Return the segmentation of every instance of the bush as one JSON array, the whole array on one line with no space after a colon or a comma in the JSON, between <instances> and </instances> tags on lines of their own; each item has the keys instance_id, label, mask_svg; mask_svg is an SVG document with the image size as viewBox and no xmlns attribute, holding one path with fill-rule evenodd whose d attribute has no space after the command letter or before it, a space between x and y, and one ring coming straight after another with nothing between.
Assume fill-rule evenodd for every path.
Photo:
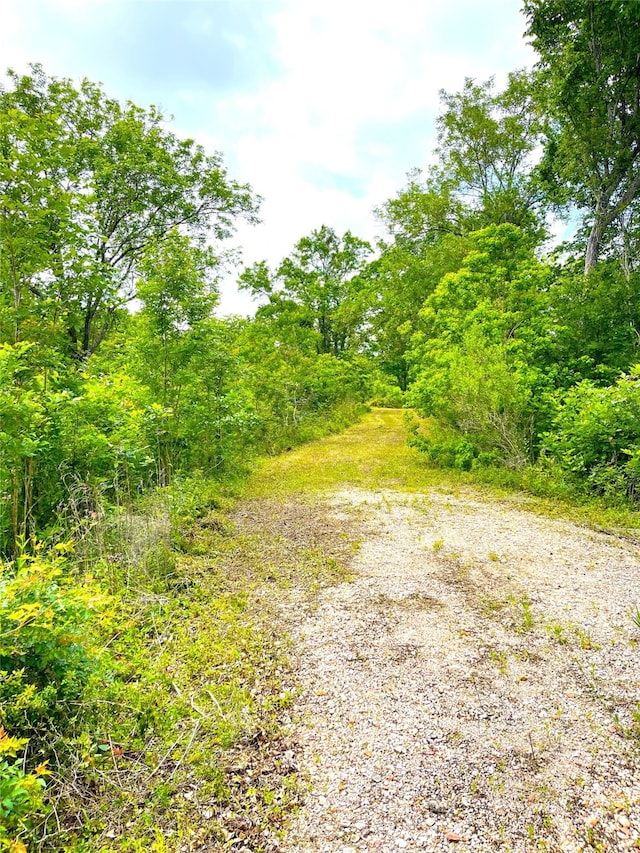
<instances>
[{"instance_id":1,"label":"bush","mask_svg":"<svg viewBox=\"0 0 640 853\"><path fill-rule=\"evenodd\" d=\"M421 414L436 418L442 432L423 447L433 460L446 467L471 468L472 458L482 456L486 464L502 464L514 469L522 469L532 459L535 430L535 414L534 391L538 376L521 362L515 363L503 345L494 345L486 339L480 327L469 330L460 345L436 351L409 393L409 398ZM466 461L452 464L446 458L453 453L454 457L464 456ZM454 449L453 444L459 444L461 449Z\"/></svg>"},{"instance_id":2,"label":"bush","mask_svg":"<svg viewBox=\"0 0 640 853\"><path fill-rule=\"evenodd\" d=\"M91 583L79 588L65 573L67 568L62 552L72 547L67 543L59 543L57 554L44 556L39 550L35 555L21 555L14 563L6 565L0 575L0 720L18 734L41 735L49 729L53 721L60 723L69 711L65 703L80 696L88 677L97 668L97 656L89 641L88 623L95 611L104 606L106 599Z\"/></svg>"},{"instance_id":3,"label":"bush","mask_svg":"<svg viewBox=\"0 0 640 853\"><path fill-rule=\"evenodd\" d=\"M377 407L390 408L402 408L404 404L405 393L396 385L383 379L377 379L372 383L371 394L369 405Z\"/></svg>"},{"instance_id":4,"label":"bush","mask_svg":"<svg viewBox=\"0 0 640 853\"><path fill-rule=\"evenodd\" d=\"M0 850L12 851L12 853L26 853L27 848L22 839L28 840L33 831L31 817L42 809L42 793L44 786L44 777L48 772L44 764L37 767L33 773L26 773L23 768L22 761L16 758L18 753L27 744L27 739L10 738L0 726Z\"/></svg>"},{"instance_id":5,"label":"bush","mask_svg":"<svg viewBox=\"0 0 640 853\"><path fill-rule=\"evenodd\" d=\"M587 379L574 387L558 402L552 429L544 435L544 450L566 475L588 485L597 493L609 496L626 496L637 502L640 494L640 365L631 376L623 376L614 386L598 387Z\"/></svg>"}]
</instances>

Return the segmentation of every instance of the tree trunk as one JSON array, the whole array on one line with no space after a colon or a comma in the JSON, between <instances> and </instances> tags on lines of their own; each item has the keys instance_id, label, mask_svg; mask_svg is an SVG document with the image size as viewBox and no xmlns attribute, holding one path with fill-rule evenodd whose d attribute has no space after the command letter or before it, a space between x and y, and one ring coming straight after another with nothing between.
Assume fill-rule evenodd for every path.
<instances>
[{"instance_id":1,"label":"tree trunk","mask_svg":"<svg viewBox=\"0 0 640 853\"><path fill-rule=\"evenodd\" d=\"M585 275L587 275L596 267L598 260L600 251L602 235L602 214L597 210L590 232L585 255Z\"/></svg>"}]
</instances>

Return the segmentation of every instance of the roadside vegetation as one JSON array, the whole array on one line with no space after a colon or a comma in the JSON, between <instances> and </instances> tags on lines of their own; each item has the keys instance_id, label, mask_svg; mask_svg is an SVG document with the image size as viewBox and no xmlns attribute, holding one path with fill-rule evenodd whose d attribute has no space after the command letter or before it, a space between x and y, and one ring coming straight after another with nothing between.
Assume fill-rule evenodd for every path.
<instances>
[{"instance_id":1,"label":"roadside vegetation","mask_svg":"<svg viewBox=\"0 0 640 853\"><path fill-rule=\"evenodd\" d=\"M442 93L435 166L409 174L407 185L377 210L383 236L376 246L325 225L300 239L275 270L261 262L239 273L239 283L260 301L253 319L215 317L219 277L234 263L223 242L243 220L258 224L260 198L228 174L222 156L176 135L156 108L117 103L98 84L50 78L39 65L23 76L8 71L0 93L0 850L188 850L237 838L265 851L297 799L286 743L286 716L293 686L286 665L287 648L259 591L273 576L285 585L293 564L281 538L236 537L227 513L240 493L253 502L350 483L412 491L441 483L530 492L532 505L615 527L635 527L640 487L640 273L638 269L640 9L636 4L526 0L524 8L539 61L531 72L515 71L502 92L491 81L467 81L461 93ZM300 540L294 563L313 586L341 575L340 560ZM577 225L564 245L553 246L548 236L562 219ZM339 440L305 444L355 424L371 404L380 408ZM409 444L399 440L399 408L406 407Z\"/></svg>"}]
</instances>

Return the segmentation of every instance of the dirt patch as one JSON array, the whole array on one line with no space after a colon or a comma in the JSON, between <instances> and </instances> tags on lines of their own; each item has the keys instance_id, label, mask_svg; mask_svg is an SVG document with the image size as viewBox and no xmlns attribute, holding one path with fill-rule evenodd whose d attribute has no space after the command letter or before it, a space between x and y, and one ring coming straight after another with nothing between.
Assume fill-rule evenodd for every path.
<instances>
[{"instance_id":1,"label":"dirt patch","mask_svg":"<svg viewBox=\"0 0 640 853\"><path fill-rule=\"evenodd\" d=\"M336 528L348 531L336 559L348 560L354 580L321 589L313 610L286 613L295 642L302 693L295 709L298 764L311 778L312 791L284 846L287 851L460 851L617 851L637 849L640 835L640 765L635 714L640 697L640 638L629 614L640 598L640 562L636 543L470 496L458 497L437 492L424 496L354 490L338 493L322 511L290 506L283 520L276 509L273 529L305 546L325 548ZM359 535L363 541L355 554L352 545Z\"/></svg>"},{"instance_id":2,"label":"dirt patch","mask_svg":"<svg viewBox=\"0 0 640 853\"><path fill-rule=\"evenodd\" d=\"M240 551L243 559L247 558L246 550L253 551L254 569L258 569L266 579L276 581L289 587L290 597L297 599L308 594L310 586L315 590L319 586L344 578L344 567L349 563L359 544L360 530L354 519L346 516L338 518L326 504L301 497L296 500L283 501L260 499L243 502L232 517L237 537L244 537L246 548ZM308 583L310 570L315 582Z\"/></svg>"}]
</instances>

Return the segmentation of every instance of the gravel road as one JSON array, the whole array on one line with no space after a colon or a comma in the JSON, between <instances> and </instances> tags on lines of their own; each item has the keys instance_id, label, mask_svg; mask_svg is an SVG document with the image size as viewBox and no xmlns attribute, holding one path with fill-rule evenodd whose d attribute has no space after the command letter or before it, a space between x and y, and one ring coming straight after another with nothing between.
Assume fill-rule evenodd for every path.
<instances>
[{"instance_id":1,"label":"gravel road","mask_svg":"<svg viewBox=\"0 0 640 853\"><path fill-rule=\"evenodd\" d=\"M640 601L640 553L637 543L472 496L437 492L421 495L350 490L331 498L331 516L359 526L362 542L350 566L352 580L323 589L313 610L291 617L302 692L295 708L298 767L310 778L310 793L282 848L289 853L353 853L357 851L519 851L627 851L640 847L640 720L633 718L640 702L640 632L630 616Z\"/></svg>"}]
</instances>

